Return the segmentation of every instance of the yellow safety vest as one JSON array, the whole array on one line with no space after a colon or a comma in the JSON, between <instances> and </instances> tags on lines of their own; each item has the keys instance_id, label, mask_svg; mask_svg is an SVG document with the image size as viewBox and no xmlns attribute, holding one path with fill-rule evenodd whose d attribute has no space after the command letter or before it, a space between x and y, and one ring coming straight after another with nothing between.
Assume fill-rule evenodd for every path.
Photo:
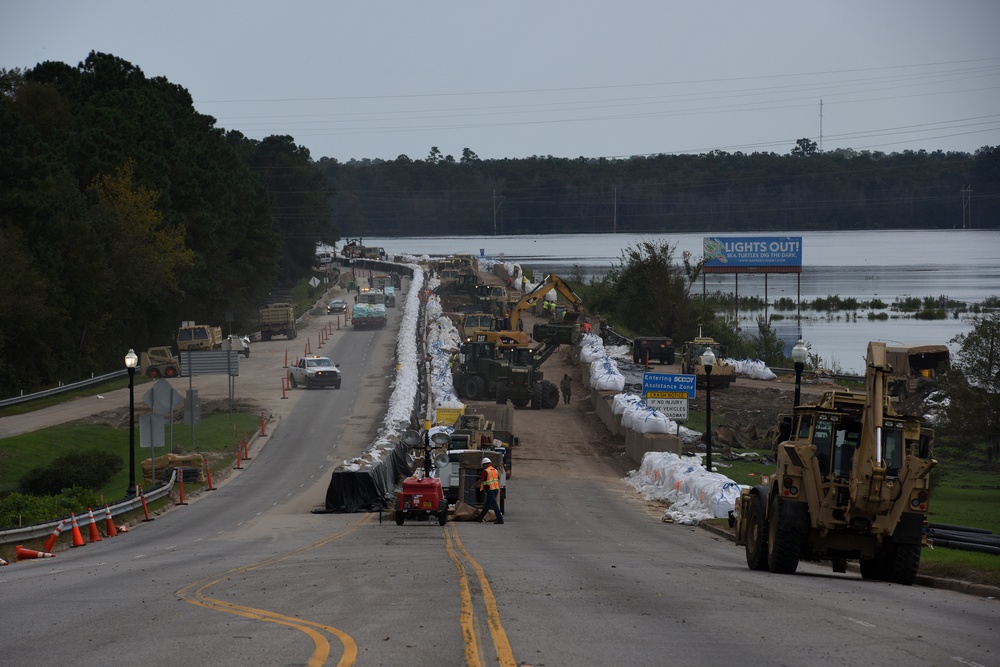
<instances>
[{"instance_id":1,"label":"yellow safety vest","mask_svg":"<svg viewBox=\"0 0 1000 667\"><path fill-rule=\"evenodd\" d=\"M487 478L484 483L487 488L491 490L499 490L500 486L499 475L497 471L492 465L486 468Z\"/></svg>"}]
</instances>

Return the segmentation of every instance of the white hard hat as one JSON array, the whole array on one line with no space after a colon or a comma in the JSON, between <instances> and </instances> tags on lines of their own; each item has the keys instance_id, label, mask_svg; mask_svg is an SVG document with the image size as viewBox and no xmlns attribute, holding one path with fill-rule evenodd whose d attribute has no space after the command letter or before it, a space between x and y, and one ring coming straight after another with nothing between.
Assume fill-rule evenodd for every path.
<instances>
[{"instance_id":1,"label":"white hard hat","mask_svg":"<svg viewBox=\"0 0 1000 667\"><path fill-rule=\"evenodd\" d=\"M482 464L483 466L490 465L491 463L490 459L487 458L483 458L482 460Z\"/></svg>"}]
</instances>

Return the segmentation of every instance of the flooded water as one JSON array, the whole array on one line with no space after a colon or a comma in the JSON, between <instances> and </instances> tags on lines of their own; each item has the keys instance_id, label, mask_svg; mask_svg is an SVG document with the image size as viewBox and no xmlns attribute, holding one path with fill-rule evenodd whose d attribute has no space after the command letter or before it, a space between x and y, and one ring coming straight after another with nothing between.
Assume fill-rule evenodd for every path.
<instances>
[{"instance_id":1,"label":"flooded water","mask_svg":"<svg viewBox=\"0 0 1000 667\"><path fill-rule=\"evenodd\" d=\"M808 301L833 295L867 301L877 298L888 304L907 297L943 297L972 304L1000 294L1000 230L906 231L802 232L762 233L755 236L801 236L803 241L801 274L745 274L708 275L693 288L693 293L720 291L764 298L771 304L781 298ZM705 234L658 235L642 234L589 234L585 235L364 238L364 245L382 246L388 253L438 256L462 252L513 262L536 273L552 273L565 277L581 276L586 280L600 278L620 262L624 251L643 242L668 243L676 248L677 260L685 250L700 259ZM861 373L867 342L881 339L892 344L947 344L956 335L970 331L972 324L964 318L929 321L898 317L883 321L867 319L868 311L827 315L803 309L801 322L794 321L794 312L783 312L786 318L772 325L789 347L801 336L827 365L847 373ZM741 328L755 334L757 313L740 312ZM744 234L711 234L715 237L749 236Z\"/></svg>"}]
</instances>

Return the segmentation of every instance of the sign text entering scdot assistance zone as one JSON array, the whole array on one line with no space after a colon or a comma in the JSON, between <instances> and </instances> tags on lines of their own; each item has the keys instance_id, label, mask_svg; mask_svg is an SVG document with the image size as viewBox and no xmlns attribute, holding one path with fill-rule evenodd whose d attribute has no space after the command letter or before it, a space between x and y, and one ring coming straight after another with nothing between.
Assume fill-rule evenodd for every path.
<instances>
[{"instance_id":1,"label":"sign text entering scdot assistance zone","mask_svg":"<svg viewBox=\"0 0 1000 667\"><path fill-rule=\"evenodd\" d=\"M643 398L682 398L695 399L696 376L687 374L643 373Z\"/></svg>"}]
</instances>

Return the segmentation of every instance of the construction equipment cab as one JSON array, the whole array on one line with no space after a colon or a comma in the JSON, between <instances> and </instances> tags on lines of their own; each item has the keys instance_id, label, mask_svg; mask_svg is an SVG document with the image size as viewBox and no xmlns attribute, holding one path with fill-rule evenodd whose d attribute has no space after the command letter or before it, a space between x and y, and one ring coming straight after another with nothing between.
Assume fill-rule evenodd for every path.
<instances>
[{"instance_id":1,"label":"construction equipment cab","mask_svg":"<svg viewBox=\"0 0 1000 667\"><path fill-rule=\"evenodd\" d=\"M830 561L835 572L846 572L848 560L859 560L861 577L910 585L917 575L922 547L927 541L925 529L931 469L937 464L931 457L933 432L924 426L922 417L896 414L886 392L888 372L885 343L870 342L867 350L866 394L837 391L826 392L817 404L797 406L793 415L780 419L775 474L762 476L759 485L743 488L733 516L737 545L744 545L749 568L777 573L794 573L800 561Z\"/></svg>"},{"instance_id":2,"label":"construction equipment cab","mask_svg":"<svg viewBox=\"0 0 1000 667\"><path fill-rule=\"evenodd\" d=\"M736 368L725 361L726 353L725 347L710 337L699 336L686 343L682 349L681 361L682 373L696 375L696 387L706 387L708 382L708 376L702 361L702 356L707 349L711 349L716 359L711 372L711 384L713 388L726 388L736 380Z\"/></svg>"}]
</instances>

